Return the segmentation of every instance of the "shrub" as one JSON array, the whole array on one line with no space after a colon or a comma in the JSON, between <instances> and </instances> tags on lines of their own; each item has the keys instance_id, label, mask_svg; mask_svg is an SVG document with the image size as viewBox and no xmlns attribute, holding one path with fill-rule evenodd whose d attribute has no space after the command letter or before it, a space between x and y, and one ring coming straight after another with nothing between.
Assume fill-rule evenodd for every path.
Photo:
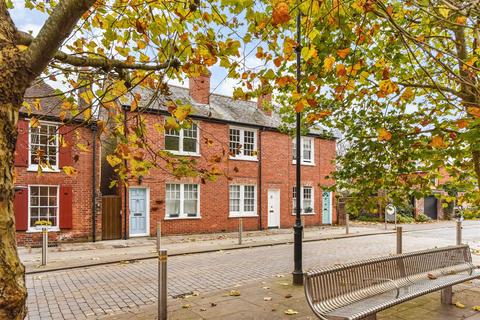
<instances>
[{"instance_id":1,"label":"shrub","mask_svg":"<svg viewBox=\"0 0 480 320\"><path fill-rule=\"evenodd\" d=\"M418 222L427 222L431 220L431 218L426 215L422 213L421 213L417 215L416 220Z\"/></svg>"},{"instance_id":2,"label":"shrub","mask_svg":"<svg viewBox=\"0 0 480 320\"><path fill-rule=\"evenodd\" d=\"M372 216L363 215L359 216L357 218L358 221L369 222L379 222L382 220L378 217L376 216Z\"/></svg>"},{"instance_id":3,"label":"shrub","mask_svg":"<svg viewBox=\"0 0 480 320\"><path fill-rule=\"evenodd\" d=\"M397 216L397 223L411 223L415 222L415 219L409 216L404 215L400 214L398 215Z\"/></svg>"},{"instance_id":4,"label":"shrub","mask_svg":"<svg viewBox=\"0 0 480 320\"><path fill-rule=\"evenodd\" d=\"M463 211L463 215L464 219L469 220L476 219L480 219L480 210L475 208L468 208Z\"/></svg>"}]
</instances>

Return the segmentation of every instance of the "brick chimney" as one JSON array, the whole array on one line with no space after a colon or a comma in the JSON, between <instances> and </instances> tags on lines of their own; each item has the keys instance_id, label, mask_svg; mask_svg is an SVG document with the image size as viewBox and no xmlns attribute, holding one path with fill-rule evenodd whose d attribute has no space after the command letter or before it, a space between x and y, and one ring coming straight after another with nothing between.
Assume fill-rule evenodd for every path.
<instances>
[{"instance_id":1,"label":"brick chimney","mask_svg":"<svg viewBox=\"0 0 480 320\"><path fill-rule=\"evenodd\" d=\"M258 97L257 101L257 105L258 109L264 112L265 114L269 115L273 114L271 110L265 110L265 106L263 105L264 101L267 103L271 103L272 99L272 94L270 93L266 94L264 94Z\"/></svg>"},{"instance_id":2,"label":"brick chimney","mask_svg":"<svg viewBox=\"0 0 480 320\"><path fill-rule=\"evenodd\" d=\"M209 73L198 76L189 78L189 94L192 99L196 102L202 104L209 104L210 87L210 83L211 73L207 72Z\"/></svg>"}]
</instances>

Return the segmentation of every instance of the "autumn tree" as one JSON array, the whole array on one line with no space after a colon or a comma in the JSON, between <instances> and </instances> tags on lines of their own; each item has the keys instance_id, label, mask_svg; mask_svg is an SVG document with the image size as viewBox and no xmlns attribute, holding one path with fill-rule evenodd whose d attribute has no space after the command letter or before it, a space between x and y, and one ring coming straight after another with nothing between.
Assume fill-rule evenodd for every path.
<instances>
[{"instance_id":1,"label":"autumn tree","mask_svg":"<svg viewBox=\"0 0 480 320\"><path fill-rule=\"evenodd\" d=\"M137 89L145 88L154 92L153 96L169 97L168 80L200 75L210 66L217 64L234 71L240 60L240 40L234 34L240 23L237 16L246 12L251 16L258 8L248 1L202 2L198 0L178 1L104 0L55 0L43 1L25 0L23 9L41 12L48 17L36 36L17 28L9 13L15 2L8 0L0 0L0 255L0 319L23 319L26 314L26 295L24 269L17 256L13 208L14 184L14 156L20 107L30 110L42 108L36 101L37 97L25 97L26 89L40 81L55 82L57 96L64 100L59 118L67 124L80 119L86 123L96 121L103 133L117 138L118 144L109 159L121 179L128 180L133 174L143 174L150 168L163 165L175 175L196 175L208 179L220 174L212 168L196 168L193 160L172 158L166 153L151 149L142 132L142 122L124 136L122 104L129 104L132 112L148 106ZM159 131L191 125L187 117L192 108L177 101L167 101L171 117L156 126ZM121 165L127 158L132 170ZM31 126L42 119L32 117ZM68 168L68 174L74 173L74 168ZM103 120L95 119L100 112Z\"/></svg>"},{"instance_id":2,"label":"autumn tree","mask_svg":"<svg viewBox=\"0 0 480 320\"><path fill-rule=\"evenodd\" d=\"M304 126L320 124L340 131L350 147L347 153L338 159L337 187L350 189L360 201L382 189L395 196L413 194L418 197L430 193L434 178L438 178L440 170L446 169L451 178L451 187L465 192L465 202L479 202L480 164L480 93L478 83L479 59L479 9L477 1L433 0L327 0L288 3L290 11L278 5L276 10L285 13L271 31L270 39L279 39L258 49L257 56L267 62L267 68L256 74L260 82L256 90L270 89L278 93L286 123L293 123L295 111L303 111ZM296 93L294 50L301 44L302 68L301 93ZM285 18L294 7L302 13L302 43L296 43L294 35L295 27L294 19ZM247 88L256 85L250 81L250 73L243 76L245 89L237 89L237 96L252 94Z\"/></svg>"}]
</instances>

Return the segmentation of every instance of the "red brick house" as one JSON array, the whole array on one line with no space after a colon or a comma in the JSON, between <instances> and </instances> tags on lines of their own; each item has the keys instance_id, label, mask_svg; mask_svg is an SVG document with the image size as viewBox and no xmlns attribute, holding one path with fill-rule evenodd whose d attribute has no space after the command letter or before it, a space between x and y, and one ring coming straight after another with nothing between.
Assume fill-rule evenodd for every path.
<instances>
[{"instance_id":1,"label":"red brick house","mask_svg":"<svg viewBox=\"0 0 480 320\"><path fill-rule=\"evenodd\" d=\"M98 202L93 195L99 196L99 181L100 147L94 138L96 127L82 124L83 120L65 120L63 125L59 118L63 101L55 96L55 91L45 83L41 82L27 90L26 97L31 97L30 102L35 101L34 97L46 97L39 100L42 109L32 108L30 115L24 106L20 111L18 126L19 135L16 146L15 163L15 188L14 209L18 245L38 245L41 237L41 231L38 224L48 223L50 241L71 240L69 241L88 240L94 239L94 228L96 234L101 234L101 221L97 220L96 229L92 226L93 216L99 213ZM75 167L77 173L72 175L66 175L62 169L65 165ZM43 157L42 163L49 163L51 167L44 167L41 174L38 175L39 157ZM40 121L38 126L30 126L30 120L33 116ZM77 142L84 145L90 150L84 151L77 148Z\"/></svg>"},{"instance_id":2,"label":"red brick house","mask_svg":"<svg viewBox=\"0 0 480 320\"><path fill-rule=\"evenodd\" d=\"M220 154L230 151L231 155L219 164L219 170L227 172L227 176L220 176L216 181L203 183L197 178L187 178L177 179L162 169L152 169L149 174L141 179L130 181L122 204L128 214L122 222L122 229L127 231L126 237L155 235L157 222L162 221L162 234L199 233L230 231L238 230L238 218L242 218L245 230L292 227L295 219L293 205L294 201L295 171L294 146L292 137L279 131L281 120L277 113L267 112L257 102L234 100L230 97L210 93L210 76L203 76L190 80L189 88L171 86L172 98L189 101L193 107L191 117L193 124L189 129L171 130L161 133L155 130L155 123L162 123L169 114L163 99L152 99L152 94L147 91L141 91L142 102L134 112L127 111L127 119L133 119L136 112L145 119L148 141L156 141L159 147L181 157L194 157L199 165L207 166L210 160ZM310 226L337 223L334 201L334 194L322 189L322 185L332 185L333 181L328 178L335 169L333 161L336 155L336 140L323 131L317 128L302 138L302 208L305 225Z\"/></svg>"}]
</instances>

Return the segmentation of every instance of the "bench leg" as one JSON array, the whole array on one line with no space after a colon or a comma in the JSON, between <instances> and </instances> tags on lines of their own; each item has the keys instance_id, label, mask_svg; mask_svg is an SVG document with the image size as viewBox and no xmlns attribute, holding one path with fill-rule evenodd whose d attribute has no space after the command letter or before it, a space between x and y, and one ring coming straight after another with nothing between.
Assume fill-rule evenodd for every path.
<instances>
[{"instance_id":1,"label":"bench leg","mask_svg":"<svg viewBox=\"0 0 480 320\"><path fill-rule=\"evenodd\" d=\"M441 291L441 303L444 304L451 305L452 303L452 297L453 295L452 290L452 286L449 286L442 290Z\"/></svg>"}]
</instances>

